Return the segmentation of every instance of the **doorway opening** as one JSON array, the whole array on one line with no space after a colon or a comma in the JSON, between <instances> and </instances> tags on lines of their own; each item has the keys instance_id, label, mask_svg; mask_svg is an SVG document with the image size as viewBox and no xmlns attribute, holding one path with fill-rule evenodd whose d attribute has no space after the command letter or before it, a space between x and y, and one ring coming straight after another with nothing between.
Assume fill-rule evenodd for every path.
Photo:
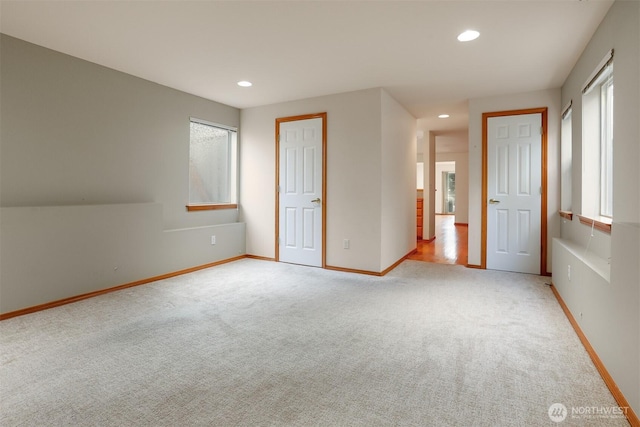
<instances>
[{"instance_id":1,"label":"doorway opening","mask_svg":"<svg viewBox=\"0 0 640 427\"><path fill-rule=\"evenodd\" d=\"M466 224L456 224L454 215L435 215L435 238L430 241L424 240L418 240L416 252L410 255L407 259L444 264L454 264L467 265L468 253L468 228Z\"/></svg>"},{"instance_id":2,"label":"doorway opening","mask_svg":"<svg viewBox=\"0 0 640 427\"><path fill-rule=\"evenodd\" d=\"M456 172L455 174L456 165L455 161L440 161L435 163L436 171L436 179L435 186L436 190L435 213L438 214L455 214L456 199L455 183Z\"/></svg>"},{"instance_id":3,"label":"doorway opening","mask_svg":"<svg viewBox=\"0 0 640 427\"><path fill-rule=\"evenodd\" d=\"M455 214L455 172L443 172L443 178L442 176L443 184L443 214Z\"/></svg>"}]
</instances>

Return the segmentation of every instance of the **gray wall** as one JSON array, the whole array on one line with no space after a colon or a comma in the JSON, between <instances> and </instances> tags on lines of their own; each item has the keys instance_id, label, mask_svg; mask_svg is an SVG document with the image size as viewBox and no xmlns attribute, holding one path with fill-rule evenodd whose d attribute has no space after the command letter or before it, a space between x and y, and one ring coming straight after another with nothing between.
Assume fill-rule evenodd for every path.
<instances>
[{"instance_id":1,"label":"gray wall","mask_svg":"<svg viewBox=\"0 0 640 427\"><path fill-rule=\"evenodd\" d=\"M168 88L88 62L3 35L1 39L1 60L0 230L0 312L7 312L223 259L245 253L244 225L238 223L238 210L186 212L188 197L189 116L232 126L239 126L240 113L237 109ZM210 245L211 234L217 234L217 246ZM135 262L127 261L125 254L134 256Z\"/></svg>"},{"instance_id":2,"label":"gray wall","mask_svg":"<svg viewBox=\"0 0 640 427\"><path fill-rule=\"evenodd\" d=\"M610 49L615 49L614 62L614 209L611 235L596 231L592 234L591 227L580 224L576 217L571 221L563 221L561 229L562 241L555 244L578 248L571 254L567 252L554 255L554 284L583 331L636 413L640 415L640 265L640 176L638 166L640 162L640 130L638 122L640 113L640 2L618 0L613 5L574 67L562 88L562 106L573 100L572 117L572 208L578 214L581 204L582 115L582 88L589 76ZM568 277L568 264L573 268L589 268L593 265L601 265L605 273L599 277L591 272L575 271L583 276L583 280Z\"/></svg>"}]
</instances>

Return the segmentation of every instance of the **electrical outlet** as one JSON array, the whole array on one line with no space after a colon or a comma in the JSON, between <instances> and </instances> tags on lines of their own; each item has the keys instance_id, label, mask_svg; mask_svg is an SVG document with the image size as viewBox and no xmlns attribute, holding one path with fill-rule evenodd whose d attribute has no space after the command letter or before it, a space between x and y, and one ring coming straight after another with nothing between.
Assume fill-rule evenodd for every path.
<instances>
[{"instance_id":1,"label":"electrical outlet","mask_svg":"<svg viewBox=\"0 0 640 427\"><path fill-rule=\"evenodd\" d=\"M567 276L569 281L571 281L571 265L568 265L567 270Z\"/></svg>"},{"instance_id":2,"label":"electrical outlet","mask_svg":"<svg viewBox=\"0 0 640 427\"><path fill-rule=\"evenodd\" d=\"M348 239L344 239L343 242L343 248L345 249L349 249L350 247L350 240Z\"/></svg>"},{"instance_id":3,"label":"electrical outlet","mask_svg":"<svg viewBox=\"0 0 640 427\"><path fill-rule=\"evenodd\" d=\"M211 237L211 245L215 245L216 243L216 237L217 236L213 235Z\"/></svg>"}]
</instances>

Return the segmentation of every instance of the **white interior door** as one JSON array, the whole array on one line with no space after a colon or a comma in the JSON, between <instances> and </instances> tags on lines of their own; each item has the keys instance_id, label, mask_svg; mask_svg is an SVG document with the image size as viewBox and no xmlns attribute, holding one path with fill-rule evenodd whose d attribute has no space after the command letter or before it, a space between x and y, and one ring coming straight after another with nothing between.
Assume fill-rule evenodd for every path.
<instances>
[{"instance_id":1,"label":"white interior door","mask_svg":"<svg viewBox=\"0 0 640 427\"><path fill-rule=\"evenodd\" d=\"M541 163L542 143L542 118L540 113L487 118L487 228L487 252L486 265L488 269L503 270L527 273L540 274L542 177Z\"/></svg>"},{"instance_id":2,"label":"white interior door","mask_svg":"<svg viewBox=\"0 0 640 427\"><path fill-rule=\"evenodd\" d=\"M285 262L322 267L322 198L323 126L321 117L312 119L281 122L279 126L279 233L279 260Z\"/></svg>"}]
</instances>

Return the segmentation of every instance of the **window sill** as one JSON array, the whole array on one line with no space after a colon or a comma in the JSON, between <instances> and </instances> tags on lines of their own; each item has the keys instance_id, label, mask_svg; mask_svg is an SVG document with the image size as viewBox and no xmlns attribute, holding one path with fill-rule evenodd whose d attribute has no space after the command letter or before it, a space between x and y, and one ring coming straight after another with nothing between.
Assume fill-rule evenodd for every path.
<instances>
[{"instance_id":1,"label":"window sill","mask_svg":"<svg viewBox=\"0 0 640 427\"><path fill-rule=\"evenodd\" d=\"M237 209L239 205L235 204L209 204L205 205L187 205L186 208L188 212L195 211L213 210L228 209Z\"/></svg>"},{"instance_id":2,"label":"window sill","mask_svg":"<svg viewBox=\"0 0 640 427\"><path fill-rule=\"evenodd\" d=\"M594 228L606 233L611 234L611 225L612 221L611 218L603 217L600 216L596 218L592 218L582 215L578 215L580 223Z\"/></svg>"},{"instance_id":3,"label":"window sill","mask_svg":"<svg viewBox=\"0 0 640 427\"><path fill-rule=\"evenodd\" d=\"M574 214L570 211L559 210L558 212L561 217L570 220L568 221L572 221L573 215Z\"/></svg>"}]
</instances>

